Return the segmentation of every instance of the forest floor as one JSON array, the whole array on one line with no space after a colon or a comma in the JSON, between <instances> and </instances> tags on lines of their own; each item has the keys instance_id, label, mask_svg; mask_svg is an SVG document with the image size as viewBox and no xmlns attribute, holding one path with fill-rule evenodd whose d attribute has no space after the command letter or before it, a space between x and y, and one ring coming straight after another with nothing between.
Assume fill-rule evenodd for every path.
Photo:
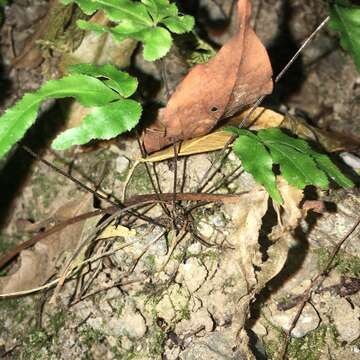
<instances>
[{"instance_id":1,"label":"forest floor","mask_svg":"<svg viewBox=\"0 0 360 360\"><path fill-rule=\"evenodd\" d=\"M302 204L310 199L326 205L319 213L303 212L297 228L283 236L287 248L275 248L268 235L279 227L278 218L288 221L284 214L279 215L249 174L243 172L236 156L230 154L219 172L203 189L204 194L215 193L221 195L247 192L239 203L209 203L187 211L192 204L184 201L182 206L147 206L141 211L152 220L163 221L165 211L177 211L180 233L166 231L156 223L125 216L119 228L108 226L109 235L100 234L78 261L90 260L61 287L50 287L30 295L0 299L0 359L249 359L251 353L258 359L281 359L286 345L288 358L296 360L358 359L360 355L360 235L359 227L346 239L347 233L358 220L360 212L360 193L359 189L306 190ZM341 48L335 34L325 27L302 53L262 106L301 118L311 125L329 133L344 145L334 156L344 159L355 173L360 170L360 76L350 58ZM18 244L69 218L109 205L105 200L98 201L76 184L28 154L19 145L0 166L0 257ZM120 199L154 192L144 163L134 166L141 156L136 138L132 134L59 153L51 150L49 144L61 128L77 122L81 111L71 104L50 102L42 108L40 121L26 136L24 143L48 161L102 194ZM68 42L55 24L55 35L44 40L40 54L30 39L40 29L35 25L45 16L52 1L14 0L4 11L1 31L2 81L1 109L9 107L26 92L38 88L45 79L58 76L70 56L87 57L67 48ZM314 0L253 0L253 26L268 50L275 75L281 70L303 42L327 15L324 3ZM78 242L85 241L99 220L98 216L64 229L29 250L0 270L0 288L7 293L28 289L55 279ZM199 22L200 35L215 47L220 47L235 33L235 14L231 12L232 0L202 0L193 5L179 1ZM159 66L142 61L137 45L130 41L120 49L109 46L105 55L107 62L115 59L120 67L131 66L130 71L139 77L141 98L149 106L166 101ZM173 179L176 168L178 193L193 192L220 152L210 152L177 159L176 167L172 158L155 164L155 169L163 192L173 192ZM322 272L336 246L344 239L344 243L304 307L289 340L286 334L314 277ZM188 66L174 49L166 59L169 83L173 89L187 71ZM260 263L251 262L251 269L243 269L244 259L252 248L250 243L238 244L240 235L259 242ZM247 274L250 270L256 272L257 289L251 294ZM262 271L270 258L272 275L261 284ZM55 264L50 261L50 253L62 251L62 255ZM294 215L296 206L292 204L285 210ZM9 66L16 56L16 66ZM298 195L288 195L291 202ZM1 281L10 277L5 286Z\"/></svg>"}]
</instances>

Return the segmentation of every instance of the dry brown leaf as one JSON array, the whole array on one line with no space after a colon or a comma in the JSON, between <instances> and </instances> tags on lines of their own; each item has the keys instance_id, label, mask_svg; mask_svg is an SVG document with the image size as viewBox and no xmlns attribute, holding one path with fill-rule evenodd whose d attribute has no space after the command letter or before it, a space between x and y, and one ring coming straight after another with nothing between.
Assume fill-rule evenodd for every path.
<instances>
[{"instance_id":1,"label":"dry brown leaf","mask_svg":"<svg viewBox=\"0 0 360 360\"><path fill-rule=\"evenodd\" d=\"M226 43L208 63L194 66L175 90L166 107L160 110L157 120L153 126L145 130L144 137L144 144L147 151L152 152L158 150L175 141L189 139L209 133L221 119L228 117L238 112L247 105L253 103L259 96L270 93L273 87L271 65L266 50L254 32L250 25L251 5L249 0L238 0L239 29L237 34Z\"/></svg>"},{"instance_id":2,"label":"dry brown leaf","mask_svg":"<svg viewBox=\"0 0 360 360\"><path fill-rule=\"evenodd\" d=\"M20 264L18 269L13 273L7 276L0 278L0 294L17 292L33 288L43 284L55 273L57 268L60 264L58 262L65 253L70 252L76 247L82 236L86 228L86 222L79 222L65 228L60 232L54 234L40 241L31 249L25 250L20 253ZM82 200L77 199L66 204L59 208L54 214L53 218L67 219L80 214L93 210L92 203L92 195L86 194Z\"/></svg>"},{"instance_id":3,"label":"dry brown leaf","mask_svg":"<svg viewBox=\"0 0 360 360\"><path fill-rule=\"evenodd\" d=\"M286 115L283 122L282 121L281 127L289 130L293 133L300 137L307 139L320 144L326 151L330 152L359 149L360 145L359 138L345 136L341 134L337 133L329 132L323 129L320 129L310 125L302 118L289 115Z\"/></svg>"},{"instance_id":4,"label":"dry brown leaf","mask_svg":"<svg viewBox=\"0 0 360 360\"><path fill-rule=\"evenodd\" d=\"M237 229L231 236L230 242L235 245L232 259L241 269L242 274L246 282L246 292L243 294L239 294L239 301L237 305L237 312L232 320L234 336L242 339L246 339L246 334L244 327L246 321L250 315L250 306L254 298L266 285L270 280L280 273L286 263L290 241L292 240L292 231L298 224L302 216L299 206L303 196L302 190L294 188L281 178L278 178L278 188L284 200L282 207L282 212L278 211L278 224L274 227L272 232L269 237L273 243L269 248L267 252L267 260L263 262L263 256L260 250L259 238L259 234L263 219L268 207L268 195L264 189L260 188L253 189L249 194L242 196L237 206L232 206L231 209L236 223ZM250 354L245 343L242 350Z\"/></svg>"},{"instance_id":5,"label":"dry brown leaf","mask_svg":"<svg viewBox=\"0 0 360 360\"><path fill-rule=\"evenodd\" d=\"M354 139L350 141L316 128L308 124L301 118L289 115L283 115L272 110L261 107L258 107L252 114L249 119L250 127L251 130L257 130L274 127L280 127L289 130L296 135L307 140L311 140L322 145L324 149L330 152L358 147L359 145ZM177 145L177 153L178 157L197 154L223 149L230 139L232 134L226 131L222 127L210 133L193 139L183 141ZM144 159L139 159L139 162L156 162L174 158L174 148L171 146L156 152ZM251 110L249 109L236 116L229 118L225 125L228 126L237 126L247 117Z\"/></svg>"},{"instance_id":6,"label":"dry brown leaf","mask_svg":"<svg viewBox=\"0 0 360 360\"><path fill-rule=\"evenodd\" d=\"M232 136L231 132L224 131L222 127L212 133L189 140L186 140L177 145L177 152L179 157L219 150L225 146ZM249 129L257 130L270 127L279 127L284 119L284 116L274 111L260 107L254 111L249 120L252 125ZM174 157L174 150L172 146L153 154L146 158L139 160L142 162L156 162L172 158ZM249 114L250 110L248 110L232 118L225 124L228 126L236 126L240 124L245 117Z\"/></svg>"}]
</instances>

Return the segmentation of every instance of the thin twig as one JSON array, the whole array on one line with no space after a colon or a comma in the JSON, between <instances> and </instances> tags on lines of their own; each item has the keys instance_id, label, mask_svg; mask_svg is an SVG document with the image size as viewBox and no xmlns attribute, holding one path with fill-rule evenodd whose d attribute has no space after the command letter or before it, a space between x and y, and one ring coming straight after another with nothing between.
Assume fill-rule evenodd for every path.
<instances>
[{"instance_id":1,"label":"thin twig","mask_svg":"<svg viewBox=\"0 0 360 360\"><path fill-rule=\"evenodd\" d=\"M121 280L112 284L107 285L101 288L96 290L91 293L87 294L80 299L70 304L69 306L73 306L80 302L101 292L109 290L115 287L117 287L129 285L138 282L143 282L149 277L143 276L141 277L140 277L128 280Z\"/></svg>"},{"instance_id":2,"label":"thin twig","mask_svg":"<svg viewBox=\"0 0 360 360\"><path fill-rule=\"evenodd\" d=\"M165 205L160 201L160 194L161 192L157 174L155 176L156 179L158 184L158 189L156 186L154 182L148 165L147 162L144 162L147 173L153 189L155 193L157 198L159 201L161 206L165 213L168 217L172 217L169 211ZM136 134L137 136L137 142L141 153L143 158L147 157L146 156L145 149L144 149L138 134ZM156 171L155 167L153 166L154 173Z\"/></svg>"},{"instance_id":3,"label":"thin twig","mask_svg":"<svg viewBox=\"0 0 360 360\"><path fill-rule=\"evenodd\" d=\"M46 160L26 146L22 144L22 148L27 152L33 157L44 164L65 177L78 185L85 190L91 193L96 197L105 201L119 208L123 208L124 206L119 202L117 203L113 201L94 190L90 188L71 175L68 174L62 170ZM133 211L128 213L149 222L153 221L150 217L142 216Z\"/></svg>"},{"instance_id":4,"label":"thin twig","mask_svg":"<svg viewBox=\"0 0 360 360\"><path fill-rule=\"evenodd\" d=\"M331 267L337 254L345 242L355 231L360 224L360 217L350 229L337 244L333 250L326 265L325 265L324 269L313 278L310 285L305 291L302 297L302 300L300 304L297 312L293 320L292 320L290 328L285 332L285 342L282 354L281 359L286 359L291 333L294 329L299 319L306 304L310 299L314 291L319 287L326 277L331 269Z\"/></svg>"},{"instance_id":5,"label":"thin twig","mask_svg":"<svg viewBox=\"0 0 360 360\"><path fill-rule=\"evenodd\" d=\"M245 194L249 192L248 191L232 194L219 194L197 193L177 193L177 201L201 201L212 202L231 203L235 203L239 202L239 198ZM126 205L130 205L138 203L140 201L145 201L154 202L158 201L165 202L173 202L173 193L164 193L159 195L159 199L155 194L151 194L137 195L127 200Z\"/></svg>"},{"instance_id":6,"label":"thin twig","mask_svg":"<svg viewBox=\"0 0 360 360\"><path fill-rule=\"evenodd\" d=\"M108 208L103 210L101 209L85 213L66 220L62 222L55 225L44 232L39 234L28 240L18 245L0 258L0 270L22 251L34 245L41 240L53 234L62 230L66 227L74 224L78 222L83 221L92 217L102 214L109 214L115 212L118 206L112 206Z\"/></svg>"},{"instance_id":7,"label":"thin twig","mask_svg":"<svg viewBox=\"0 0 360 360\"><path fill-rule=\"evenodd\" d=\"M276 77L274 81L275 84L278 83L291 66L296 60L300 55L303 50L308 46L313 39L318 33L326 24L330 19L330 15L323 20L320 24L310 35L304 42L300 47L298 50L285 66ZM247 115L242 121L238 127L241 128L247 125L248 121L251 117L254 112L257 108L262 102L265 99L266 95L262 95L264 96L259 97L252 107L250 111Z\"/></svg>"},{"instance_id":8,"label":"thin twig","mask_svg":"<svg viewBox=\"0 0 360 360\"><path fill-rule=\"evenodd\" d=\"M66 279L68 273L71 273L73 268L77 268L78 266L71 268L73 262L80 253L85 246L87 244L96 238L99 234L107 226L116 218L130 210L139 206L140 205L145 205L153 201L146 201L131 205L130 205L122 209L118 209L108 218L103 222L96 227L81 243L77 245L76 249L74 250L72 254L66 262L61 272L60 278L54 291L54 293L49 303L55 303L56 299L61 287L64 283Z\"/></svg>"},{"instance_id":9,"label":"thin twig","mask_svg":"<svg viewBox=\"0 0 360 360\"><path fill-rule=\"evenodd\" d=\"M64 171L43 158L28 147L26 145L22 145L22 148L29 154L36 159L52 169L53 170L75 183L82 188L88 192L92 193L93 195L99 199L101 199L113 205L118 205L118 203L116 203L110 199L87 186L71 175L68 174Z\"/></svg>"}]
</instances>

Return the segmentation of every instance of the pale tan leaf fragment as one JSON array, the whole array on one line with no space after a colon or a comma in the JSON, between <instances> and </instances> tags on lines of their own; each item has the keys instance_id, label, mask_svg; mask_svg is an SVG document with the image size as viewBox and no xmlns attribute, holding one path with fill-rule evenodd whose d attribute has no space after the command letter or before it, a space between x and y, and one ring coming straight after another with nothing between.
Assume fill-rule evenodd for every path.
<instances>
[{"instance_id":1,"label":"pale tan leaf fragment","mask_svg":"<svg viewBox=\"0 0 360 360\"><path fill-rule=\"evenodd\" d=\"M236 223L238 229L231 235L231 240L236 244L233 257L238 262L247 285L246 293L239 297L239 301L237 305L237 312L232 320L234 333L237 337L240 336L242 340L245 335L244 328L245 323L250 314L250 306L254 298L266 285L271 280L282 270L287 260L289 245L292 240L292 232L296 227L301 219L302 215L299 205L303 195L302 191L291 186L283 178L277 178L279 190L284 200L281 211L279 206L275 204L278 215L278 223L273 229L268 238L274 243L269 248L267 252L267 260L263 261L262 253L260 251L259 238L259 234L263 218L267 210L268 196L264 189L254 189L248 195L241 198L237 207L232 208Z\"/></svg>"},{"instance_id":2,"label":"pale tan leaf fragment","mask_svg":"<svg viewBox=\"0 0 360 360\"><path fill-rule=\"evenodd\" d=\"M112 223L106 227L98 237L98 239L105 239L117 237L123 237L125 238L132 237L136 236L136 230L127 228L127 227L120 225L116 226L114 225L116 224Z\"/></svg>"},{"instance_id":3,"label":"pale tan leaf fragment","mask_svg":"<svg viewBox=\"0 0 360 360\"><path fill-rule=\"evenodd\" d=\"M206 135L192 139L183 141L177 148L178 157L197 154L219 150L223 148L231 138L232 134L221 127L221 128ZM270 127L279 127L284 119L284 116L271 110L260 107L254 111L249 120L252 125L249 129L257 130ZM156 162L166 160L174 157L174 150L172 146L159 151L140 161L145 162ZM250 110L248 110L232 118L226 123L226 126L238 126L247 115L249 114Z\"/></svg>"}]
</instances>

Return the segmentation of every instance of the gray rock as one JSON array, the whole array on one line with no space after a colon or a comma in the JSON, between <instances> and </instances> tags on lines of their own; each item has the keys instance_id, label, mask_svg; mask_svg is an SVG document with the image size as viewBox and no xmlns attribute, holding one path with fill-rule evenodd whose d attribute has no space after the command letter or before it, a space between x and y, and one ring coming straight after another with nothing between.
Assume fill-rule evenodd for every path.
<instances>
[{"instance_id":1,"label":"gray rock","mask_svg":"<svg viewBox=\"0 0 360 360\"><path fill-rule=\"evenodd\" d=\"M130 164L130 161L124 156L119 156L116 160L116 171L119 171L117 172L122 173L127 170Z\"/></svg>"},{"instance_id":2,"label":"gray rock","mask_svg":"<svg viewBox=\"0 0 360 360\"><path fill-rule=\"evenodd\" d=\"M360 310L357 306L353 309L347 300L343 298L337 298L333 300L334 307L333 310L333 317L334 323L341 339L347 342L351 342L355 340L360 337L360 319L359 321L360 314Z\"/></svg>"},{"instance_id":3,"label":"gray rock","mask_svg":"<svg viewBox=\"0 0 360 360\"><path fill-rule=\"evenodd\" d=\"M214 332L205 337L198 340L193 341L190 345L180 356L180 360L197 360L201 359L212 360L239 360L243 359L239 353L233 352L234 344L222 333Z\"/></svg>"},{"instance_id":4,"label":"gray rock","mask_svg":"<svg viewBox=\"0 0 360 360\"><path fill-rule=\"evenodd\" d=\"M291 334L296 337L300 338L304 336L309 332L316 329L320 323L320 319L317 312L311 304L307 303L304 308L298 320L296 325ZM289 310L285 311L281 311L276 309L276 304L272 305L270 310L272 314L271 317L271 321L276 325L282 328L283 330L288 331L298 311L298 307L295 307Z\"/></svg>"},{"instance_id":5,"label":"gray rock","mask_svg":"<svg viewBox=\"0 0 360 360\"><path fill-rule=\"evenodd\" d=\"M192 293L199 289L205 280L207 276L207 270L200 262L197 258L192 257L187 260L185 264L181 264L178 271L178 275L176 279L178 281L185 284L189 291Z\"/></svg>"},{"instance_id":6,"label":"gray rock","mask_svg":"<svg viewBox=\"0 0 360 360\"><path fill-rule=\"evenodd\" d=\"M360 212L360 189L348 189L333 192L323 200L336 204L337 211L324 214L321 218L319 218L315 225L308 235L307 238L311 245L318 247L332 247L339 242L354 224ZM354 256L360 256L360 236L355 232L347 241L341 249L344 250L348 253Z\"/></svg>"}]
</instances>

